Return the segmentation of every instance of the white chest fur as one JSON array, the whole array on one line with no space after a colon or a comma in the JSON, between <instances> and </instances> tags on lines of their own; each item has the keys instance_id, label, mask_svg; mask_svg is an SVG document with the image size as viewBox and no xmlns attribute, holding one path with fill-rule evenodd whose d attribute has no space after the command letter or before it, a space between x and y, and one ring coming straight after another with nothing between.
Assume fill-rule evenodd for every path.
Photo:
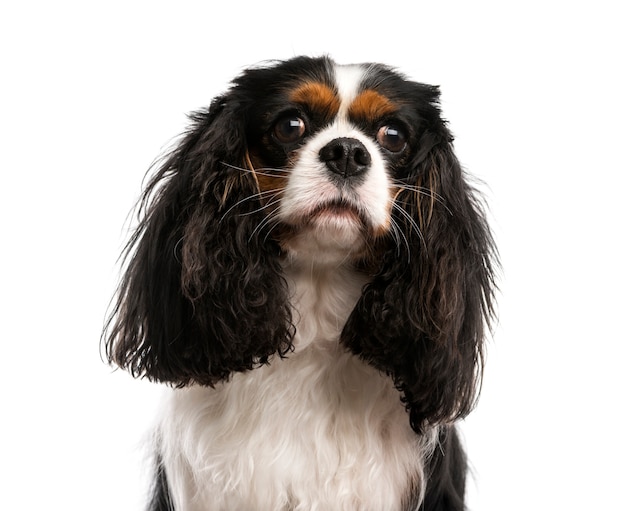
<instances>
[{"instance_id":1,"label":"white chest fur","mask_svg":"<svg viewBox=\"0 0 626 511\"><path fill-rule=\"evenodd\" d=\"M389 379L344 350L338 342L339 334L365 283L364 279L346 270L323 273L291 270L288 277L293 290L294 318L296 325L295 351L285 359L274 358L269 365L233 377L214 389L197 387L172 390L167 400L159 430L162 454L176 509L187 511L242 510L317 510L384 511L399 510L408 491L422 479L424 458L432 447L429 440L418 436L412 431L399 395Z\"/></svg>"}]
</instances>

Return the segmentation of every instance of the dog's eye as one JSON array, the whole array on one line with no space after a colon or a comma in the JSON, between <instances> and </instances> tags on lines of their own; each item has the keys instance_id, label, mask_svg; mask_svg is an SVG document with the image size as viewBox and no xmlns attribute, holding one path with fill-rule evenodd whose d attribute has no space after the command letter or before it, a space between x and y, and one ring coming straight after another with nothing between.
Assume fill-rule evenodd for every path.
<instances>
[{"instance_id":1,"label":"dog's eye","mask_svg":"<svg viewBox=\"0 0 626 511\"><path fill-rule=\"evenodd\" d=\"M376 138L379 145L385 149L393 153L399 153L405 149L407 142L407 137L404 131L399 127L392 125L387 125L380 128L377 133Z\"/></svg>"},{"instance_id":2,"label":"dog's eye","mask_svg":"<svg viewBox=\"0 0 626 511\"><path fill-rule=\"evenodd\" d=\"M273 133L277 141L284 144L291 144L297 142L304 136L306 129L305 123L301 118L294 116L289 116L281 119L275 124Z\"/></svg>"}]
</instances>

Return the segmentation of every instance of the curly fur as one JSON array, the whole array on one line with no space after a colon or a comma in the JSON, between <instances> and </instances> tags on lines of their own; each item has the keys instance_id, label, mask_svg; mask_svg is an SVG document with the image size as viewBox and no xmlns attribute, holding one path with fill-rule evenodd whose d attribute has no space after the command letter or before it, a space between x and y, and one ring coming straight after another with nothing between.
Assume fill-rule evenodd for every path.
<instances>
[{"instance_id":1,"label":"curly fur","mask_svg":"<svg viewBox=\"0 0 626 511\"><path fill-rule=\"evenodd\" d=\"M255 192L256 186L252 177L235 169L244 164L244 127L236 123L244 116L218 97L208 111L193 114L191 129L149 183L143 197L144 217L129 244L128 253L134 250L119 291L117 304L112 316L108 346L110 359L134 375L182 386L192 383L211 385L228 377L232 372L248 370L267 361L271 353L285 354L289 349L293 331L286 287L280 266L278 245L254 232L264 217L257 203L243 200ZM227 214L236 204L237 214Z\"/></svg>"},{"instance_id":2,"label":"curly fur","mask_svg":"<svg viewBox=\"0 0 626 511\"><path fill-rule=\"evenodd\" d=\"M157 480L151 510L231 509L235 503L229 490L249 493L246 502L261 509L419 509L426 511L462 510L466 459L452 423L472 411L480 389L484 337L493 314L497 255L480 200L454 155L451 135L440 114L438 88L409 81L389 67L371 64L339 70L330 59L298 58L246 71L207 109L192 115L190 129L156 171L144 193L140 209L142 219L127 248L124 275L104 335L109 360L135 375L176 387L159 429ZM307 79L321 84L315 92L328 90L346 99L345 90L373 90L399 106L408 130L408 148L399 155L380 154L395 191L386 235L372 235L363 248L330 267L308 260L303 271L301 253L289 255L285 240L294 235L294 226L277 225L274 213L281 191L262 189L263 171L273 173L272 179L289 179L281 170L298 164L299 146L284 152L269 140L270 113L285 107L287 93ZM324 131L333 113L333 101L322 102L323 112L309 116L311 134ZM266 447L273 428L268 418L286 421L275 428L284 446ZM293 465L293 474L273 470L272 462L280 458ZM369 450L348 463L354 438ZM367 119L356 119L351 129L358 135L371 129ZM381 470L388 476L390 492L375 482ZM251 472L249 463L266 463L267 473ZM350 87L335 85L337 76L347 76ZM252 485L266 485L267 502ZM371 402L364 391L353 395L351 390L371 387ZM352 402L360 414L345 415ZM305 458L290 458L299 448ZM286 484L263 477L271 473ZM225 451L211 442L229 446Z\"/></svg>"}]
</instances>

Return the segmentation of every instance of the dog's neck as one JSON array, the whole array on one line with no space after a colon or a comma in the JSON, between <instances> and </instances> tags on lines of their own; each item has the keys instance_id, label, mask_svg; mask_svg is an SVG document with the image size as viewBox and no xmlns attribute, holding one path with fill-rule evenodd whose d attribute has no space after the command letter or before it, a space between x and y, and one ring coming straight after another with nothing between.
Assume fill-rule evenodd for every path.
<instances>
[{"instance_id":1,"label":"dog's neck","mask_svg":"<svg viewBox=\"0 0 626 511\"><path fill-rule=\"evenodd\" d=\"M301 350L313 343L336 343L347 320L369 279L364 273L355 269L350 265L304 264L293 261L285 264L285 275L289 286L297 334L294 339L296 350Z\"/></svg>"}]
</instances>

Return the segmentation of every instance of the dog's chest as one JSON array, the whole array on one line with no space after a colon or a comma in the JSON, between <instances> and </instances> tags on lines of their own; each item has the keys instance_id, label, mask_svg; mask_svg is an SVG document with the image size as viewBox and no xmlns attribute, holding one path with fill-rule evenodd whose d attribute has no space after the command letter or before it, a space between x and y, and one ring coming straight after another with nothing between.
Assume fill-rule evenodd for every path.
<instances>
[{"instance_id":1,"label":"dog's chest","mask_svg":"<svg viewBox=\"0 0 626 511\"><path fill-rule=\"evenodd\" d=\"M363 282L345 274L333 284L342 288L341 292L333 291L329 283L300 281L295 284L293 301L297 333L294 352L285 359L274 358L270 364L246 373L233 375L230 381L214 389L196 388L173 391L162 427L164 460L171 468L170 484L181 509L192 510L234 509L261 510L321 509L346 510L399 510L409 490L420 483L426 441L413 433L399 395L391 380L344 350L337 340L341 330L358 297Z\"/></svg>"}]
</instances>

